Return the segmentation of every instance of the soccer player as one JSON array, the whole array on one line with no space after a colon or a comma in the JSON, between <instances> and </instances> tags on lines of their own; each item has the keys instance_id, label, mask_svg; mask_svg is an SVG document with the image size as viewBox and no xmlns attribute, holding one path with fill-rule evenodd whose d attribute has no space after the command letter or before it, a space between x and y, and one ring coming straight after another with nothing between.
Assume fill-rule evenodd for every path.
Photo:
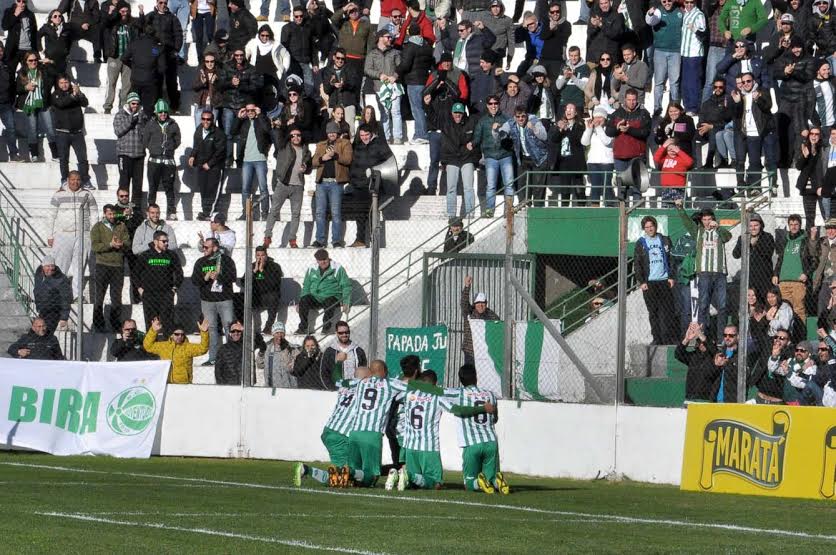
<instances>
[{"instance_id":1,"label":"soccer player","mask_svg":"<svg viewBox=\"0 0 836 555\"><path fill-rule=\"evenodd\" d=\"M403 439L405 424L403 406L403 394L398 394L393 401L389 413L386 431L386 436L389 442L393 465L389 470L386 485L387 490L392 490L398 479L398 470L404 462ZM406 383L417 378L421 371L421 359L415 355L408 355L400 359L400 365L402 374L400 379Z\"/></svg>"},{"instance_id":2,"label":"soccer player","mask_svg":"<svg viewBox=\"0 0 836 555\"><path fill-rule=\"evenodd\" d=\"M397 489L402 492L410 483L424 489L441 489L443 473L440 452L439 427L442 411L447 411L459 417L475 417L494 412L495 406L491 403L472 403L468 406L455 405L449 398L444 397L444 390L436 387L437 375L432 369L422 372L417 381L422 383L410 382L405 398L404 409L406 426L404 438L405 464L399 471Z\"/></svg>"},{"instance_id":3,"label":"soccer player","mask_svg":"<svg viewBox=\"0 0 836 555\"><path fill-rule=\"evenodd\" d=\"M499 415L495 410L491 415L479 415L472 417L464 417L457 420L459 446L463 448L462 456L463 458L462 467L465 489L473 491L482 491L491 495L496 490L503 494L508 494L510 489L500 470L497 438L494 427ZM462 386L452 398L459 405L468 407L497 404L493 392L477 387L477 373L474 365L466 364L460 368L459 377ZM449 399L453 390L446 390Z\"/></svg>"},{"instance_id":4,"label":"soccer player","mask_svg":"<svg viewBox=\"0 0 836 555\"><path fill-rule=\"evenodd\" d=\"M333 411L325 426L321 435L321 440L327 449L331 463L327 471L298 462L294 465L293 476L294 485L299 487L304 477L308 476L321 483L334 487L342 486L340 470L348 461L348 434L352 424L352 413L350 409L356 392L356 386L349 386L343 383L339 388L337 401ZM358 367L354 373L358 380L366 378L370 375L369 367Z\"/></svg>"}]
</instances>

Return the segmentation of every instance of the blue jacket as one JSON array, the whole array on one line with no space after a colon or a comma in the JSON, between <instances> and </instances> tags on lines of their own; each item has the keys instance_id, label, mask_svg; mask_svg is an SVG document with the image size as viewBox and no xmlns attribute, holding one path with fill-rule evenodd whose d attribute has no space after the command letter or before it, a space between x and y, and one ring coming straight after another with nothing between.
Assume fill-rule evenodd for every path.
<instances>
[{"instance_id":1,"label":"blue jacket","mask_svg":"<svg viewBox=\"0 0 836 555\"><path fill-rule=\"evenodd\" d=\"M532 128L526 127L523 131L525 137L526 147L530 157L534 160L537 167L545 166L548 156L547 132L544 126L536 116L528 115L528 122L532 123ZM513 149L518 163L522 163L522 156L520 138L520 134L517 128L518 127L514 119L510 119L497 130L497 134L500 140L510 139L513 145Z\"/></svg>"}]
</instances>

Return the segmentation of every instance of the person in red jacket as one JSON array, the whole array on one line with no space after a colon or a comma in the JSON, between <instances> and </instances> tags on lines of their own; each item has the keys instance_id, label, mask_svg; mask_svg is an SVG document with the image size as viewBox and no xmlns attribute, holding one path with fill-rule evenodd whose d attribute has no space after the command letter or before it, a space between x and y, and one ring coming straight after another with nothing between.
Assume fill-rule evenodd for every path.
<instances>
[{"instance_id":1,"label":"person in red jacket","mask_svg":"<svg viewBox=\"0 0 836 555\"><path fill-rule=\"evenodd\" d=\"M638 93L635 89L631 88L626 91L623 105L614 111L609 117L605 130L606 135L613 138L614 170L619 173L628 168L633 159L638 158L646 162L647 150L647 138L650 134L651 117L645 108L638 103ZM633 195L638 196L637 192L633 189Z\"/></svg>"},{"instance_id":2,"label":"person in red jacket","mask_svg":"<svg viewBox=\"0 0 836 555\"><path fill-rule=\"evenodd\" d=\"M418 0L408 0L406 3L408 13L400 29L400 34L395 41L394 45L398 47L402 46L406 38L406 32L410 25L413 21L417 23L421 30L421 36L432 45L437 41L433 29L433 23L427 16L425 12L420 9L420 5Z\"/></svg>"},{"instance_id":3,"label":"person in red jacket","mask_svg":"<svg viewBox=\"0 0 836 555\"><path fill-rule=\"evenodd\" d=\"M403 18L395 22L391 12L394 10L402 16L406 11L406 4L405 0L381 0L380 5L380 17L378 23L378 29L382 29L391 23L398 26L398 31L402 30Z\"/></svg>"},{"instance_id":4,"label":"person in red jacket","mask_svg":"<svg viewBox=\"0 0 836 555\"><path fill-rule=\"evenodd\" d=\"M668 138L656 151L653 158L657 167L661 172L661 184L664 190L662 198L665 202L683 198L687 180L686 172L693 167L693 158L679 147L676 138Z\"/></svg>"}]
</instances>

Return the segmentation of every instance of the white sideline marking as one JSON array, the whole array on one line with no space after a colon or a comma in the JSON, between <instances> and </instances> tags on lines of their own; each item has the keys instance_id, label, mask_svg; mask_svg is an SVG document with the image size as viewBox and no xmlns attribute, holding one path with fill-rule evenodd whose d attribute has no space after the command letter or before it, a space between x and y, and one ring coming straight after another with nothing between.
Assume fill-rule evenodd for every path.
<instances>
[{"instance_id":1,"label":"white sideline marking","mask_svg":"<svg viewBox=\"0 0 836 555\"><path fill-rule=\"evenodd\" d=\"M41 512L36 512L35 515L108 524L175 531L187 532L267 543L318 550L363 555L377 555L376 552L372 552L347 548L318 545L296 540L284 540L276 538L230 532L201 528L192 528L168 525L160 523L142 523L103 518L81 513Z\"/></svg>"},{"instance_id":2,"label":"white sideline marking","mask_svg":"<svg viewBox=\"0 0 836 555\"><path fill-rule=\"evenodd\" d=\"M203 483L248 488L326 495L342 496L445 505L453 505L524 512L537 514L567 516L603 520L626 523L677 526L687 528L702 528L735 531L775 536L792 537L836 542L836 535L831 535L776 529L766 529L740 525L717 523L705 523L680 520L634 517L545 509L520 505L490 504L458 500L364 493L261 484L207 479L203 478L185 477L115 471L103 471L37 464L0 462L0 465L35 468L72 472L111 475L120 475L167 480Z\"/></svg>"}]
</instances>

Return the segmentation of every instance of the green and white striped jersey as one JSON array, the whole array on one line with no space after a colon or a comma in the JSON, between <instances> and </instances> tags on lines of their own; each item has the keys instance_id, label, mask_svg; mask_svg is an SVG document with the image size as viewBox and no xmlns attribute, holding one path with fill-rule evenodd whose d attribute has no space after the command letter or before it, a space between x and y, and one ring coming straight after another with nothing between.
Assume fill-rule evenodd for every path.
<instances>
[{"instance_id":1,"label":"green and white striped jersey","mask_svg":"<svg viewBox=\"0 0 836 555\"><path fill-rule=\"evenodd\" d=\"M405 430L403 444L404 448L420 451L440 451L439 426L443 410L452 411L454 403L447 398L436 394L417 390L410 390L405 394L404 403L404 412Z\"/></svg>"},{"instance_id":2,"label":"green and white striped jersey","mask_svg":"<svg viewBox=\"0 0 836 555\"><path fill-rule=\"evenodd\" d=\"M343 435L348 435L353 422L352 413L350 409L351 405L356 393L356 387L340 387L338 390L338 396L336 404L332 413L325 425L325 427Z\"/></svg>"},{"instance_id":3,"label":"green and white striped jersey","mask_svg":"<svg viewBox=\"0 0 836 555\"><path fill-rule=\"evenodd\" d=\"M351 380L348 385L355 385L355 395L351 407L353 421L349 431L364 431L384 433L386 428L389 409L392 401L397 393L406 391L407 384L398 379L388 378L379 378L373 376L359 381Z\"/></svg>"},{"instance_id":4,"label":"green and white striped jersey","mask_svg":"<svg viewBox=\"0 0 836 555\"><path fill-rule=\"evenodd\" d=\"M470 417L457 417L457 429L459 447L467 447L482 443L497 441L494 425L497 416L488 414L480 414ZM446 389L445 394L454 404L466 407L484 406L487 402L496 405L496 396L490 391L474 386L453 389Z\"/></svg>"}]
</instances>

